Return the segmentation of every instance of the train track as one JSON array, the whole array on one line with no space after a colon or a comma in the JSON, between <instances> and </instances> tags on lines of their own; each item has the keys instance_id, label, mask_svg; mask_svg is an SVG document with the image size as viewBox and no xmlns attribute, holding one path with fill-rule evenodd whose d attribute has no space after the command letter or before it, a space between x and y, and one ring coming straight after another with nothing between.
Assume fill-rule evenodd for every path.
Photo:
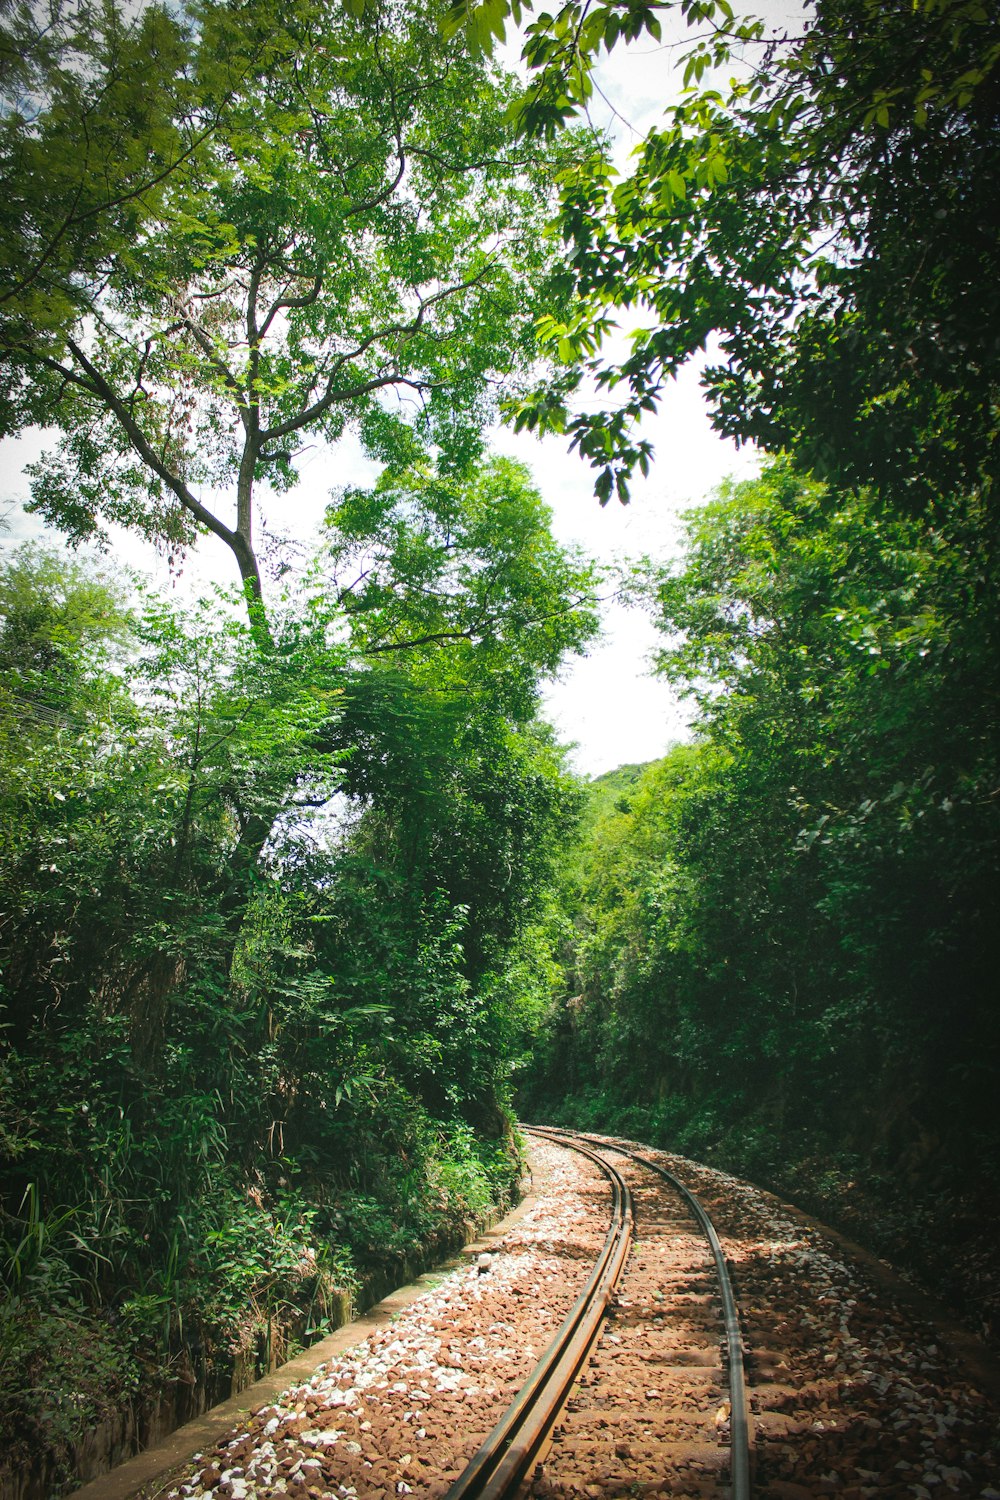
<instances>
[{"instance_id":1,"label":"train track","mask_svg":"<svg viewBox=\"0 0 1000 1500\"><path fill-rule=\"evenodd\" d=\"M715 1267L723 1313L730 1398L730 1493L733 1500L749 1500L751 1491L749 1429L742 1342L737 1311L724 1255L713 1225L695 1195L669 1171L635 1152L574 1133L541 1127L523 1127L529 1132L577 1151L594 1162L610 1182L612 1190L611 1222L600 1256L585 1287L519 1394L448 1491L445 1500L509 1500L527 1481L595 1343L629 1254L634 1224L632 1194L620 1172L598 1152L616 1151L667 1182L690 1209L709 1243Z\"/></svg>"},{"instance_id":2,"label":"train track","mask_svg":"<svg viewBox=\"0 0 1000 1500\"><path fill-rule=\"evenodd\" d=\"M156 1472L156 1493L180 1500L326 1495L391 1500L404 1496L520 1495L521 1500L603 1500L632 1495L716 1500L749 1492L749 1453L744 1449L738 1331L732 1301L724 1340L712 1255L684 1194L650 1148L538 1131L539 1197L490 1241L497 1254L436 1281L404 1312L350 1333L315 1368L306 1361L287 1388L269 1387L233 1427L223 1420L208 1449L202 1430L187 1440L203 1450L162 1483L179 1450L141 1457L143 1480L99 1480L83 1492L95 1500L130 1496ZM717 1207L740 1254L740 1290L755 1360L754 1481L759 1493L876 1495L891 1500L931 1493L969 1500L995 1495L1000 1463L1000 1382L980 1390L962 1355L947 1348L952 1336L908 1308L910 1292L891 1295L823 1231L752 1187L701 1167L674 1167ZM577 1302L564 1333L520 1396L518 1388L587 1276L598 1290L596 1322L581 1332L590 1295ZM600 1269L593 1264L607 1229L607 1178L618 1168L614 1222ZM561 1150L599 1145L605 1168ZM516 1402L481 1451L475 1445L516 1395ZM634 1196L635 1234L629 1251L630 1189ZM728 1346L731 1400L727 1402L725 1353Z\"/></svg>"},{"instance_id":3,"label":"train track","mask_svg":"<svg viewBox=\"0 0 1000 1500\"><path fill-rule=\"evenodd\" d=\"M520 1392L446 1495L445 1500L498 1500L514 1494L528 1475L565 1400L598 1335L605 1313L629 1254L634 1222L632 1195L620 1172L589 1147L575 1142L572 1147L595 1163L612 1185L612 1219L602 1250L588 1282Z\"/></svg>"},{"instance_id":4,"label":"train track","mask_svg":"<svg viewBox=\"0 0 1000 1500\"><path fill-rule=\"evenodd\" d=\"M582 1135L580 1139L599 1144L601 1149L614 1151L629 1158L671 1185L691 1210L709 1244L716 1272L725 1330L727 1371L730 1396L730 1461L732 1500L748 1500L751 1494L750 1439L749 1409L744 1362L743 1341L736 1302L725 1256L715 1228L700 1201L674 1173L631 1149Z\"/></svg>"}]
</instances>

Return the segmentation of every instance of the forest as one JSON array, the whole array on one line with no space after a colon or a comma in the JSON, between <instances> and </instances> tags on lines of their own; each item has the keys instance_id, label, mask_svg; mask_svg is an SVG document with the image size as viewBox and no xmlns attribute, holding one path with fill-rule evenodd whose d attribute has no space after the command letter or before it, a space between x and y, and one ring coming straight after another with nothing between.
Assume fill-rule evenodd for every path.
<instances>
[{"instance_id":1,"label":"forest","mask_svg":"<svg viewBox=\"0 0 1000 1500\"><path fill-rule=\"evenodd\" d=\"M71 1490L88 1434L124 1413L187 1415L276 1364L514 1201L523 1167L517 1117L615 1130L725 1166L813 1210L932 1286L984 1335L996 1339L1000 910L1000 274L1000 20L978 0L810 0L793 24L736 14L727 0L570 0L553 15L517 0L196 0L170 5L13 0L0 10L0 438L43 433L28 504L50 540L0 547L0 1479L31 1467L53 1496ZM702 385L715 430L757 450L760 471L690 511L680 552L623 568L559 544L531 470L490 447L498 422L560 444L591 470L595 506L621 503L663 463L642 420L670 402L675 376L706 353ZM655 669L693 706L693 734L655 762L581 779L542 711L544 687L594 643L609 597L650 614L661 638ZM681 52L681 87L622 166L591 114L605 59L664 39ZM321 448L328 504L315 526L300 505L303 465ZM196 543L217 571L203 598L172 588ZM129 569L121 541L132 533L157 549L156 576Z\"/></svg>"}]
</instances>

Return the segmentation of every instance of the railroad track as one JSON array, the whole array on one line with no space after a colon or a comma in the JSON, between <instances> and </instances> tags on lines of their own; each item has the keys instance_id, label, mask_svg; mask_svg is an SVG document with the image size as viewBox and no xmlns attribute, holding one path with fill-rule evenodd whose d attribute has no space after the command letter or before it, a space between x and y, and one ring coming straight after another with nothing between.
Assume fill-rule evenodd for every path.
<instances>
[{"instance_id":1,"label":"railroad track","mask_svg":"<svg viewBox=\"0 0 1000 1500\"><path fill-rule=\"evenodd\" d=\"M585 1287L519 1394L448 1491L445 1500L509 1500L527 1483L595 1343L629 1255L635 1218L632 1194L622 1174L598 1152L615 1151L668 1183L694 1216L712 1251L723 1315L729 1388L730 1500L748 1500L751 1492L749 1427L741 1335L735 1301L722 1248L710 1219L693 1193L669 1171L636 1152L572 1132L525 1126L526 1131L577 1151L594 1162L610 1182L612 1190L611 1222L600 1256Z\"/></svg>"},{"instance_id":2,"label":"railroad track","mask_svg":"<svg viewBox=\"0 0 1000 1500\"><path fill-rule=\"evenodd\" d=\"M627 1259L635 1223L631 1192L620 1173L594 1150L577 1142L571 1146L596 1164L612 1185L612 1220L602 1249L590 1278L553 1339L515 1399L448 1492L444 1500L498 1500L514 1494L527 1477L566 1398L599 1333L604 1315Z\"/></svg>"},{"instance_id":3,"label":"railroad track","mask_svg":"<svg viewBox=\"0 0 1000 1500\"><path fill-rule=\"evenodd\" d=\"M82 1492L96 1500L131 1497L157 1473L156 1492L172 1500L333 1494L365 1500L519 1494L519 1500L598 1500L670 1494L676 1500L741 1500L749 1491L749 1457L741 1439L742 1384L733 1303L720 1360L720 1302L710 1250L684 1195L647 1148L601 1141L599 1155L620 1167L613 1227L600 1269L593 1265L607 1225L604 1173L614 1181L615 1165L569 1158L557 1145L593 1148L598 1142L538 1131L541 1187L537 1202L495 1236L496 1259L443 1278L397 1317L351 1334L315 1368L306 1360L287 1389L275 1386L233 1426L222 1420L207 1449L202 1431L188 1436L204 1450L163 1482L180 1449L140 1456L142 1479L106 1476ZM969 1500L994 1495L1000 1464L1000 1386L988 1361L973 1372L945 1346L955 1331L939 1330L878 1284L820 1229L752 1188L699 1168L692 1179L717 1198L741 1253L741 1285L755 1357L754 1479L760 1493L879 1495L888 1500L932 1492ZM566 1300L590 1274L599 1309L590 1333L582 1330L585 1296L566 1323L576 1330L572 1353L561 1338L457 1484L455 1478L551 1336ZM732 1399L726 1404L726 1348ZM637 1230L628 1251L633 1205Z\"/></svg>"}]
</instances>

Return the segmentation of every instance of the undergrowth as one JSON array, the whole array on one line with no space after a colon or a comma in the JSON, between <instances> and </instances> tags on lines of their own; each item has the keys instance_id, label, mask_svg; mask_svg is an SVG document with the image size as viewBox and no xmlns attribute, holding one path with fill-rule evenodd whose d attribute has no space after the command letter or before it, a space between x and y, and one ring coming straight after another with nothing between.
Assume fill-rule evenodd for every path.
<instances>
[{"instance_id":1,"label":"undergrowth","mask_svg":"<svg viewBox=\"0 0 1000 1500\"><path fill-rule=\"evenodd\" d=\"M128 1198L92 1185L72 1202L46 1200L30 1181L18 1213L1 1212L0 1266L7 1295L0 1305L0 1438L4 1465L13 1473L46 1455L54 1496L73 1483L76 1448L101 1421L151 1402L177 1383L203 1385L210 1395L226 1394L234 1367L249 1381L343 1322L374 1276L392 1279L458 1239L513 1197L519 1168L510 1138L484 1143L463 1122L435 1122L412 1101L395 1097L393 1108L405 1117L408 1150L375 1152L367 1142L363 1189L344 1180L350 1173L285 1156L249 1171L237 1162L218 1159L182 1201L172 1201L131 1179ZM89 1158L81 1182L98 1173L99 1160Z\"/></svg>"}]
</instances>

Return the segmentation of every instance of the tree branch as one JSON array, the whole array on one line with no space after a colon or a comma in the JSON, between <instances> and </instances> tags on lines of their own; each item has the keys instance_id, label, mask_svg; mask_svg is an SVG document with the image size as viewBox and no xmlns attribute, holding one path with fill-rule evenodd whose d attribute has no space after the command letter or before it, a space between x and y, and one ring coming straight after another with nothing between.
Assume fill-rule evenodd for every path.
<instances>
[{"instance_id":1,"label":"tree branch","mask_svg":"<svg viewBox=\"0 0 1000 1500\"><path fill-rule=\"evenodd\" d=\"M219 356L210 338L206 332L182 306L178 305L183 327L188 331L212 368L222 377L224 383L236 402L241 418L245 422L245 394L231 370Z\"/></svg>"},{"instance_id":2,"label":"tree branch","mask_svg":"<svg viewBox=\"0 0 1000 1500\"><path fill-rule=\"evenodd\" d=\"M274 302L268 312L259 330L258 337L262 339L266 336L275 317L282 310L305 307L311 305L316 302L322 289L323 281L321 273L313 276L313 283L309 292L299 297L281 297Z\"/></svg>"},{"instance_id":3,"label":"tree branch","mask_svg":"<svg viewBox=\"0 0 1000 1500\"><path fill-rule=\"evenodd\" d=\"M463 630L458 629L435 632L405 640L365 646L363 655L372 655L407 650L426 644L457 640L472 640L479 625L484 622L480 622Z\"/></svg>"},{"instance_id":4,"label":"tree branch","mask_svg":"<svg viewBox=\"0 0 1000 1500\"><path fill-rule=\"evenodd\" d=\"M45 357L44 362L99 398L117 419L133 447L146 464L167 486L195 519L227 544L231 549L235 549L236 534L227 527L197 499L182 479L171 471L157 453L131 413L126 403L107 379L88 358L72 339L67 339L67 345L87 377L86 381L66 370L58 362Z\"/></svg>"},{"instance_id":5,"label":"tree branch","mask_svg":"<svg viewBox=\"0 0 1000 1500\"><path fill-rule=\"evenodd\" d=\"M428 310L439 302L479 284L485 277L489 268L485 267L476 276L442 289L421 302L416 316L408 323L387 325L372 334L354 349L339 355L327 380L325 392L312 405L286 421L264 431L260 438L262 446L296 431L325 414L336 402L354 399L378 389L404 384L415 390L427 390L433 382L406 377L397 371L370 379L355 386L339 390L335 388L336 378L344 366L360 358L376 343L394 336L412 336L421 328Z\"/></svg>"}]
</instances>

